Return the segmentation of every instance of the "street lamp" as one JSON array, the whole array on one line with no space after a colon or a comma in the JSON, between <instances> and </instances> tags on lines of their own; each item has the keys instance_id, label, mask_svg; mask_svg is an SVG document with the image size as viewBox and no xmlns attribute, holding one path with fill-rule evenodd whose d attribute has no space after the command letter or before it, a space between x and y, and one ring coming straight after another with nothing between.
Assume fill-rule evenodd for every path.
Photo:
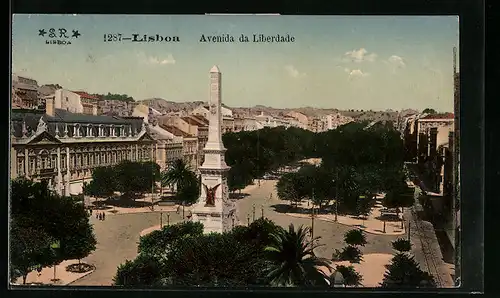
<instances>
[{"instance_id":1,"label":"street lamp","mask_svg":"<svg viewBox=\"0 0 500 298\"><path fill-rule=\"evenodd\" d=\"M163 220L162 216L162 212L158 213L160 214L160 228L164 227L163 226L162 218Z\"/></svg>"},{"instance_id":2,"label":"street lamp","mask_svg":"<svg viewBox=\"0 0 500 298\"><path fill-rule=\"evenodd\" d=\"M255 204L253 204L252 215L253 213L252 217L252 221L255 221Z\"/></svg>"},{"instance_id":3,"label":"street lamp","mask_svg":"<svg viewBox=\"0 0 500 298\"><path fill-rule=\"evenodd\" d=\"M247 224L249 227L250 223L250 215L247 215Z\"/></svg>"},{"instance_id":4,"label":"street lamp","mask_svg":"<svg viewBox=\"0 0 500 298\"><path fill-rule=\"evenodd\" d=\"M235 220L234 215L232 215L232 228L234 228L234 226Z\"/></svg>"},{"instance_id":5,"label":"street lamp","mask_svg":"<svg viewBox=\"0 0 500 298\"><path fill-rule=\"evenodd\" d=\"M170 213L167 213L167 226L171 225L170 224Z\"/></svg>"},{"instance_id":6,"label":"street lamp","mask_svg":"<svg viewBox=\"0 0 500 298\"><path fill-rule=\"evenodd\" d=\"M262 204L261 207L261 217L264 218L264 208Z\"/></svg>"},{"instance_id":7,"label":"street lamp","mask_svg":"<svg viewBox=\"0 0 500 298\"><path fill-rule=\"evenodd\" d=\"M386 233L386 222L387 221L383 220L383 233Z\"/></svg>"}]
</instances>

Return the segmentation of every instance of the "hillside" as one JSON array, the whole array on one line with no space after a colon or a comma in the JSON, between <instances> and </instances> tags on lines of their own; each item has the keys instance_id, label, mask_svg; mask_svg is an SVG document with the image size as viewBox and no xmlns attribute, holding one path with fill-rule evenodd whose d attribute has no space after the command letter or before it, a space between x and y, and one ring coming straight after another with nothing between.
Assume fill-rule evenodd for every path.
<instances>
[{"instance_id":1,"label":"hillside","mask_svg":"<svg viewBox=\"0 0 500 298\"><path fill-rule=\"evenodd\" d=\"M204 103L203 101L187 102L182 102L182 103L170 101L160 98L153 98L137 101L140 103L151 107L163 113L174 112L183 110L184 111L189 111Z\"/></svg>"}]
</instances>

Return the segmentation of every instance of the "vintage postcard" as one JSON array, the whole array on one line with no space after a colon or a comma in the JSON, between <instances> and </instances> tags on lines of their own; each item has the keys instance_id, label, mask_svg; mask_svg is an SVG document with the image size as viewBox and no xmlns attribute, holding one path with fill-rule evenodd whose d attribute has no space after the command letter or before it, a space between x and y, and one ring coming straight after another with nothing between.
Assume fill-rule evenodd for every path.
<instances>
[{"instance_id":1,"label":"vintage postcard","mask_svg":"<svg viewBox=\"0 0 500 298\"><path fill-rule=\"evenodd\" d=\"M459 95L458 16L291 16L269 15L13 15L12 32L12 79L10 125L10 216L9 271L12 288L27 285L146 287L244 287L387 288L399 290L422 288L452 288L460 284L459 138L458 113Z\"/></svg>"}]
</instances>

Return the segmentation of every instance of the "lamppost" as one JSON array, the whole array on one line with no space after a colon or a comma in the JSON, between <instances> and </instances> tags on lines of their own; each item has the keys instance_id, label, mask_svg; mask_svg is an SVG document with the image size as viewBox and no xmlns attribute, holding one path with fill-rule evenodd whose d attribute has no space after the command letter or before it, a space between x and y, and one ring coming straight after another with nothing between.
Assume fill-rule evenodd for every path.
<instances>
[{"instance_id":1,"label":"lamppost","mask_svg":"<svg viewBox=\"0 0 500 298\"><path fill-rule=\"evenodd\" d=\"M360 204L365 200L366 197L364 195L360 195L359 197L358 204L360 213L364 213L361 211L364 211L362 207L364 207ZM360 214L362 215L362 225L364 228L364 214Z\"/></svg>"},{"instance_id":2,"label":"lamppost","mask_svg":"<svg viewBox=\"0 0 500 298\"><path fill-rule=\"evenodd\" d=\"M167 226L171 225L170 224L170 213L167 213Z\"/></svg>"},{"instance_id":3,"label":"lamppost","mask_svg":"<svg viewBox=\"0 0 500 298\"><path fill-rule=\"evenodd\" d=\"M234 213L232 216L232 228L234 228L234 221L235 223Z\"/></svg>"},{"instance_id":4,"label":"lamppost","mask_svg":"<svg viewBox=\"0 0 500 298\"><path fill-rule=\"evenodd\" d=\"M383 233L386 233L386 222L387 221L383 220Z\"/></svg>"},{"instance_id":5,"label":"lamppost","mask_svg":"<svg viewBox=\"0 0 500 298\"><path fill-rule=\"evenodd\" d=\"M261 218L264 218L264 208L262 204L261 207Z\"/></svg>"},{"instance_id":6,"label":"lamppost","mask_svg":"<svg viewBox=\"0 0 500 298\"><path fill-rule=\"evenodd\" d=\"M250 215L247 215L247 224L249 227L250 223Z\"/></svg>"},{"instance_id":7,"label":"lamppost","mask_svg":"<svg viewBox=\"0 0 500 298\"><path fill-rule=\"evenodd\" d=\"M160 216L160 228L164 227L163 226L162 217L162 212L159 212Z\"/></svg>"},{"instance_id":8,"label":"lamppost","mask_svg":"<svg viewBox=\"0 0 500 298\"><path fill-rule=\"evenodd\" d=\"M255 204L253 204L252 215L253 213L252 217L252 221L255 221Z\"/></svg>"}]
</instances>

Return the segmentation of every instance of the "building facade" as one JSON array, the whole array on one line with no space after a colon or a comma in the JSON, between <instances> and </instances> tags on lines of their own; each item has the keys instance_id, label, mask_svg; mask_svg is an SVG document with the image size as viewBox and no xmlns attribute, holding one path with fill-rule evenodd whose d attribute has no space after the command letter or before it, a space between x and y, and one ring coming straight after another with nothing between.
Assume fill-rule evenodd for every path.
<instances>
[{"instance_id":1,"label":"building facade","mask_svg":"<svg viewBox=\"0 0 500 298\"><path fill-rule=\"evenodd\" d=\"M39 87L37 81L28 77L24 77L13 74L12 77L12 92L11 97L12 109L38 109L40 106L40 100Z\"/></svg>"},{"instance_id":2,"label":"building facade","mask_svg":"<svg viewBox=\"0 0 500 298\"><path fill-rule=\"evenodd\" d=\"M24 177L38 181L45 180L58 194L68 196L82 193L84 183L90 181L93 168L101 166L114 166L123 160L140 161L154 161L156 153L155 141L148 133L142 119L128 119L71 113L66 110L48 108L47 113L36 111L12 111L11 136L11 178Z\"/></svg>"}]
</instances>

